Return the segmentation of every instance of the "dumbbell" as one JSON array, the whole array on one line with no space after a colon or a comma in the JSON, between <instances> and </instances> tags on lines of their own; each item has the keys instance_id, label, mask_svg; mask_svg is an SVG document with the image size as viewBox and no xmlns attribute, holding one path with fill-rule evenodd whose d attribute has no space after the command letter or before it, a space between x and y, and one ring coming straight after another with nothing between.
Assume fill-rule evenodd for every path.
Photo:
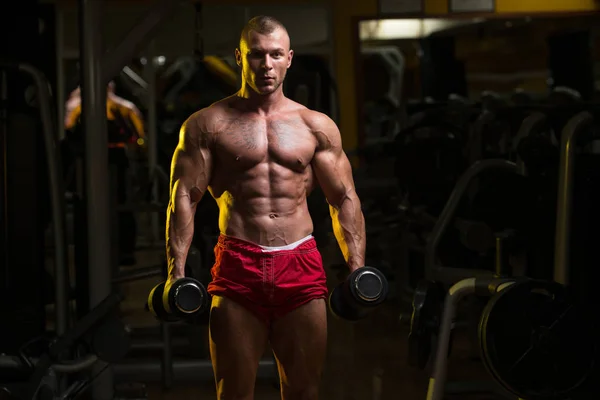
<instances>
[{"instance_id":1,"label":"dumbbell","mask_svg":"<svg viewBox=\"0 0 600 400\"><path fill-rule=\"evenodd\" d=\"M354 271L341 283L332 290L329 297L329 308L334 315L345 320L352 321L356 321L366 317L370 311L381 304L386 299L388 292L388 283L386 277L376 268L365 266Z\"/></svg>"},{"instance_id":2,"label":"dumbbell","mask_svg":"<svg viewBox=\"0 0 600 400\"><path fill-rule=\"evenodd\" d=\"M162 282L155 286L150 292L147 302L147 306L150 312L161 321L170 322L189 319L204 312L209 304L209 296L207 291L203 284L193 278L185 277L174 281L167 285L167 282Z\"/></svg>"}]
</instances>

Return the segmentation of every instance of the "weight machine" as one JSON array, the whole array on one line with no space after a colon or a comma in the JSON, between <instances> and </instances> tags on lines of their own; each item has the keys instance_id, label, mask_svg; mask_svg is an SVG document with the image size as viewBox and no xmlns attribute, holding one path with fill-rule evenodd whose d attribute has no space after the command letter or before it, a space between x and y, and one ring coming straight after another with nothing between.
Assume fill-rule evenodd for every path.
<instances>
[{"instance_id":1,"label":"weight machine","mask_svg":"<svg viewBox=\"0 0 600 400\"><path fill-rule=\"evenodd\" d=\"M424 324L423 315L413 313L412 339L425 348L416 358L428 356L427 336L438 328L437 345L427 395L427 400L441 400L448 388L446 378L450 342L458 304L465 296L473 294L490 298L480 320L478 339L485 367L502 388L501 392L520 399L567 399L585 389L595 372L597 353L595 324L588 311L577 302L569 286L569 257L575 139L593 125L595 116L585 110L572 117L563 129L561 137L555 248L554 280L549 282L511 276L507 272L502 239L497 237L496 268L495 272L465 270L435 266L437 245L472 179L484 170L491 168L503 168L522 174L522 169L517 164L502 160L486 160L475 164L461 177L434 229L427 250L426 279L451 285L445 296L442 309L437 309L437 303L443 296L430 285L430 296L421 303L430 310L434 326ZM538 115L534 114L523 123L531 130L542 122ZM556 354L560 354L560 360L552 358Z\"/></svg>"}]
</instances>

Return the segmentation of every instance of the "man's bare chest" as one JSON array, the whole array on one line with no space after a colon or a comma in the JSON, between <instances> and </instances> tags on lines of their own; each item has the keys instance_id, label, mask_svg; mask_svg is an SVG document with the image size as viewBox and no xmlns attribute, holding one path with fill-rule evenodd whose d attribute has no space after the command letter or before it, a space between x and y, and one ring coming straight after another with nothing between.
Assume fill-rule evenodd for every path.
<instances>
[{"instance_id":1,"label":"man's bare chest","mask_svg":"<svg viewBox=\"0 0 600 400\"><path fill-rule=\"evenodd\" d=\"M290 168L302 170L311 162L316 148L316 139L310 130L301 119L251 119L239 118L233 120L225 126L218 136L216 143L217 156L222 163L244 169L263 162L274 162Z\"/></svg>"}]
</instances>

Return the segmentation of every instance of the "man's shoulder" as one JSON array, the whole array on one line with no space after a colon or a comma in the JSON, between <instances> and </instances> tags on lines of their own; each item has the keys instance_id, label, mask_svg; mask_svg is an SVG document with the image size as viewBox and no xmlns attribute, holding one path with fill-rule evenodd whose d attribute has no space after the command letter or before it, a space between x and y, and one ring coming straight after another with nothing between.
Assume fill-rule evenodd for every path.
<instances>
[{"instance_id":1,"label":"man's shoulder","mask_svg":"<svg viewBox=\"0 0 600 400\"><path fill-rule=\"evenodd\" d=\"M225 98L214 103L209 106L196 111L184 122L185 130L194 135L213 136L218 133L219 129L222 124L222 121L228 120L231 113L231 98Z\"/></svg>"},{"instance_id":2,"label":"man's shoulder","mask_svg":"<svg viewBox=\"0 0 600 400\"><path fill-rule=\"evenodd\" d=\"M337 129L337 126L333 119L326 114L315 110L310 109L305 107L305 108L299 111L302 118L305 122L308 127L313 131L325 132L334 131Z\"/></svg>"},{"instance_id":3,"label":"man's shoulder","mask_svg":"<svg viewBox=\"0 0 600 400\"><path fill-rule=\"evenodd\" d=\"M196 111L188 118L188 122L193 121L200 123L207 124L214 123L226 117L229 113L231 106L231 98L225 98L214 103L209 106Z\"/></svg>"}]
</instances>

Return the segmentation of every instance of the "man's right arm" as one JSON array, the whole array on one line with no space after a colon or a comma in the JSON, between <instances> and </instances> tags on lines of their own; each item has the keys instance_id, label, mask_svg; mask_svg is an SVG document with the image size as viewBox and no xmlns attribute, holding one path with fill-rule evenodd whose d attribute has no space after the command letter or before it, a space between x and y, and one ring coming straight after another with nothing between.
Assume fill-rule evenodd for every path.
<instances>
[{"instance_id":1,"label":"man's right arm","mask_svg":"<svg viewBox=\"0 0 600 400\"><path fill-rule=\"evenodd\" d=\"M179 143L174 153L171 168L170 199L167 211L166 234L166 247L168 266L168 280L177 279L185 277L185 265L188 251L194 235L194 217L197 206L207 189L210 182L212 163L212 157L209 145L208 133L203 130L202 116L200 111L188 119L182 126L180 133Z\"/></svg>"}]
</instances>

